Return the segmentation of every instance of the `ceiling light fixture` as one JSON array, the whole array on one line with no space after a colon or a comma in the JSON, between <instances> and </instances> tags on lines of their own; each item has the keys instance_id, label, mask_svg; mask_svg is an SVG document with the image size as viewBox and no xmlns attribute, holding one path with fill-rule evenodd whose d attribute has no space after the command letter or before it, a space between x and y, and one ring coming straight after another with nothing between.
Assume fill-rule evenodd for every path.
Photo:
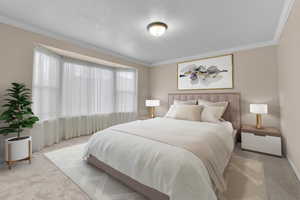
<instances>
[{"instance_id":1,"label":"ceiling light fixture","mask_svg":"<svg viewBox=\"0 0 300 200\"><path fill-rule=\"evenodd\" d=\"M167 24L166 24L162 22L154 22L150 23L147 27L147 31L148 30L150 34L156 37L162 36L166 31L168 28Z\"/></svg>"}]
</instances>

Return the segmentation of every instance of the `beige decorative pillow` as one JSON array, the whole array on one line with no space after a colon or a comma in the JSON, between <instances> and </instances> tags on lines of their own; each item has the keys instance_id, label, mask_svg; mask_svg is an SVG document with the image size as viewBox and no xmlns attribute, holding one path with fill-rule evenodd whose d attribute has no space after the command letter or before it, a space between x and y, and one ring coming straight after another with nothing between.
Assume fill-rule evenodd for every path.
<instances>
[{"instance_id":1,"label":"beige decorative pillow","mask_svg":"<svg viewBox=\"0 0 300 200\"><path fill-rule=\"evenodd\" d=\"M173 105L196 105L197 104L197 100L189 100L185 101L179 100L174 100Z\"/></svg>"},{"instance_id":2,"label":"beige decorative pillow","mask_svg":"<svg viewBox=\"0 0 300 200\"><path fill-rule=\"evenodd\" d=\"M185 120L198 121L202 120L201 119L201 113L203 109L203 107L202 106L194 105L172 105L169 110L165 116L165 117L170 118Z\"/></svg>"},{"instance_id":3,"label":"beige decorative pillow","mask_svg":"<svg viewBox=\"0 0 300 200\"><path fill-rule=\"evenodd\" d=\"M216 123L220 121L221 117L223 114L223 112L224 108L220 106L205 106L203 109L202 113L201 114L201 121L205 122L209 122Z\"/></svg>"},{"instance_id":4,"label":"beige decorative pillow","mask_svg":"<svg viewBox=\"0 0 300 200\"><path fill-rule=\"evenodd\" d=\"M222 119L221 118L225 112L227 108L228 104L228 102L227 101L219 102L212 102L200 99L198 99L198 102L197 100L199 106L204 106L204 110L208 107L212 106L217 107L221 107L222 109L223 110L217 113L219 114L215 117L218 117L218 119Z\"/></svg>"}]
</instances>

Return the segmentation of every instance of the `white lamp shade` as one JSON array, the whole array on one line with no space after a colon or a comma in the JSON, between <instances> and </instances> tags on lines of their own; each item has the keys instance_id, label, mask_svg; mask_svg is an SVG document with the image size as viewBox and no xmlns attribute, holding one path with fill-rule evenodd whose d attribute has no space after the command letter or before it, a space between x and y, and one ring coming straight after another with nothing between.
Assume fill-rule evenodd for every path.
<instances>
[{"instance_id":1,"label":"white lamp shade","mask_svg":"<svg viewBox=\"0 0 300 200\"><path fill-rule=\"evenodd\" d=\"M260 114L267 114L268 112L268 105L266 104L250 104L250 111L251 113Z\"/></svg>"},{"instance_id":2,"label":"white lamp shade","mask_svg":"<svg viewBox=\"0 0 300 200\"><path fill-rule=\"evenodd\" d=\"M160 100L146 100L145 102L145 106L148 107L155 107L160 106Z\"/></svg>"}]
</instances>

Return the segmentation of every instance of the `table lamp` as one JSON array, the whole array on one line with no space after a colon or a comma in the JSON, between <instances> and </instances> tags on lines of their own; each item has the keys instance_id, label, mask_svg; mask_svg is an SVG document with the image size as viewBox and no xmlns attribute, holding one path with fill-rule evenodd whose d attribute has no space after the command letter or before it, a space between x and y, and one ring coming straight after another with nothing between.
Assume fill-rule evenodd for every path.
<instances>
[{"instance_id":1,"label":"table lamp","mask_svg":"<svg viewBox=\"0 0 300 200\"><path fill-rule=\"evenodd\" d=\"M160 105L160 100L146 100L145 102L145 106L148 107L149 107L149 116L152 118L156 117L154 115L155 111L155 107L161 106Z\"/></svg>"},{"instance_id":2,"label":"table lamp","mask_svg":"<svg viewBox=\"0 0 300 200\"><path fill-rule=\"evenodd\" d=\"M250 112L256 114L256 128L261 129L262 127L262 118L261 114L267 114L268 112L268 105L266 104L250 104Z\"/></svg>"}]
</instances>

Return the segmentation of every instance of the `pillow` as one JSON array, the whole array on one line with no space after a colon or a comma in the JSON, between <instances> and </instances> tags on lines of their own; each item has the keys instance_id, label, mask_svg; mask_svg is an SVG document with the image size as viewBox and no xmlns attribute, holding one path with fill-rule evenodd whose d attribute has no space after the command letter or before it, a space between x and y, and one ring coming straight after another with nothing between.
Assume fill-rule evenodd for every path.
<instances>
[{"instance_id":1,"label":"pillow","mask_svg":"<svg viewBox=\"0 0 300 200\"><path fill-rule=\"evenodd\" d=\"M165 116L165 117L170 118L185 120L196 121L200 121L201 119L201 113L203 109L203 106L193 105L172 105L169 110Z\"/></svg>"},{"instance_id":2,"label":"pillow","mask_svg":"<svg viewBox=\"0 0 300 200\"><path fill-rule=\"evenodd\" d=\"M220 106L205 106L203 109L202 113L201 114L201 121L206 122L210 122L215 123L220 122L221 117L223 114L223 110L224 108Z\"/></svg>"},{"instance_id":3,"label":"pillow","mask_svg":"<svg viewBox=\"0 0 300 200\"><path fill-rule=\"evenodd\" d=\"M228 105L228 102L227 101L219 102L212 102L200 99L198 99L198 105L203 106L204 106L204 110L207 107L212 106L216 107L214 106L220 107L222 108L222 112L219 112L217 116L220 119L222 117L226 110Z\"/></svg>"},{"instance_id":4,"label":"pillow","mask_svg":"<svg viewBox=\"0 0 300 200\"><path fill-rule=\"evenodd\" d=\"M173 105L196 105L197 104L197 100L189 100L185 101L179 100L174 100Z\"/></svg>"}]
</instances>

